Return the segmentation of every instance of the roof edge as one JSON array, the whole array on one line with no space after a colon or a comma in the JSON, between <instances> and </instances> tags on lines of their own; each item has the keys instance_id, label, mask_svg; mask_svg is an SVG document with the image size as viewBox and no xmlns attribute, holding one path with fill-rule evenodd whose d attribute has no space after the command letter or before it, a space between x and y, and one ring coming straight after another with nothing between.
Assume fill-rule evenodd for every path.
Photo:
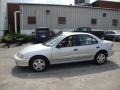
<instances>
[{"instance_id":1,"label":"roof edge","mask_svg":"<svg viewBox=\"0 0 120 90\"><path fill-rule=\"evenodd\" d=\"M84 8L97 9L110 10L120 11L120 9L113 8L109 8L99 7L85 6L79 6L71 5L67 5L53 4L49 4L35 3L20 3L10 2L6 3L8 4L12 4L25 5L36 5L49 6L60 6L67 7L71 7ZM94 2L93 1L93 3L94 3Z\"/></svg>"}]
</instances>

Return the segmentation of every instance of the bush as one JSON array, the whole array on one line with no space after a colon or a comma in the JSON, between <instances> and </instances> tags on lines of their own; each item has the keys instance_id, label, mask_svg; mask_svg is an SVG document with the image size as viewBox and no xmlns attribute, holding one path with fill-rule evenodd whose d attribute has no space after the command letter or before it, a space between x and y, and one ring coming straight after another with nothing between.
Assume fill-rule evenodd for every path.
<instances>
[{"instance_id":1,"label":"bush","mask_svg":"<svg viewBox=\"0 0 120 90\"><path fill-rule=\"evenodd\" d=\"M17 34L13 33L10 33L6 34L6 35L2 37L2 41L4 42L5 41L10 41L14 42L18 39L23 39L23 42L26 42L24 43L28 42L32 42L33 39L31 38L33 38L32 35L22 35L18 33Z\"/></svg>"},{"instance_id":2,"label":"bush","mask_svg":"<svg viewBox=\"0 0 120 90\"><path fill-rule=\"evenodd\" d=\"M10 34L6 34L6 35L2 37L2 41L4 42L5 41L12 41L14 39L13 35L9 33Z\"/></svg>"},{"instance_id":3,"label":"bush","mask_svg":"<svg viewBox=\"0 0 120 90\"><path fill-rule=\"evenodd\" d=\"M33 40L33 39L32 35L21 35L21 38L24 38L24 42L27 43L28 42L32 42Z\"/></svg>"}]
</instances>

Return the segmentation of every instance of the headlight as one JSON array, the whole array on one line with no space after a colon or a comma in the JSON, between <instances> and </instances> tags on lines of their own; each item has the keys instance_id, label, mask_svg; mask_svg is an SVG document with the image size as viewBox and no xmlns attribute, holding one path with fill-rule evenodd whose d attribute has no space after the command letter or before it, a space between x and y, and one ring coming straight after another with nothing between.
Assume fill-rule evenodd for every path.
<instances>
[{"instance_id":1,"label":"headlight","mask_svg":"<svg viewBox=\"0 0 120 90\"><path fill-rule=\"evenodd\" d=\"M25 56L23 54L19 53L17 53L17 56L20 58L25 58Z\"/></svg>"}]
</instances>

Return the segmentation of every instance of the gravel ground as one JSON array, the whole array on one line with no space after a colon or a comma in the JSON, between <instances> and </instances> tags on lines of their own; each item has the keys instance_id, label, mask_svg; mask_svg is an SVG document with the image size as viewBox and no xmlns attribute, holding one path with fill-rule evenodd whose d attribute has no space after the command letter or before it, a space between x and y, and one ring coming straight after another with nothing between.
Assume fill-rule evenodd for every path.
<instances>
[{"instance_id":1,"label":"gravel ground","mask_svg":"<svg viewBox=\"0 0 120 90\"><path fill-rule=\"evenodd\" d=\"M113 48L115 51L114 55L109 58L107 63L103 65L94 65L90 62L83 62L67 64L56 65L52 65L47 71L43 72L35 73L37 72L32 72L29 68L23 67L18 67L15 65L13 55L24 47L28 45L28 44L23 45L18 47L12 46L11 48L3 47L5 48L0 48L0 90L120 90L120 43L115 43Z\"/></svg>"}]
</instances>

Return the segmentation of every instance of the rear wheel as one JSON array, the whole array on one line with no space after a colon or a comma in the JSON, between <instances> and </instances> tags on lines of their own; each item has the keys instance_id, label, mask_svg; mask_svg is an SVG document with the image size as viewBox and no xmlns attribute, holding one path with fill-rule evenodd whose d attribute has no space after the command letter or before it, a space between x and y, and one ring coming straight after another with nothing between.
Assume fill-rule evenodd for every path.
<instances>
[{"instance_id":1,"label":"rear wheel","mask_svg":"<svg viewBox=\"0 0 120 90\"><path fill-rule=\"evenodd\" d=\"M96 64L101 65L105 63L107 59L107 57L105 53L98 53L95 57L94 61L95 63Z\"/></svg>"},{"instance_id":2,"label":"rear wheel","mask_svg":"<svg viewBox=\"0 0 120 90\"><path fill-rule=\"evenodd\" d=\"M42 57L36 57L32 59L30 63L30 68L35 71L38 72L43 71L47 68L48 64L46 59Z\"/></svg>"}]
</instances>

